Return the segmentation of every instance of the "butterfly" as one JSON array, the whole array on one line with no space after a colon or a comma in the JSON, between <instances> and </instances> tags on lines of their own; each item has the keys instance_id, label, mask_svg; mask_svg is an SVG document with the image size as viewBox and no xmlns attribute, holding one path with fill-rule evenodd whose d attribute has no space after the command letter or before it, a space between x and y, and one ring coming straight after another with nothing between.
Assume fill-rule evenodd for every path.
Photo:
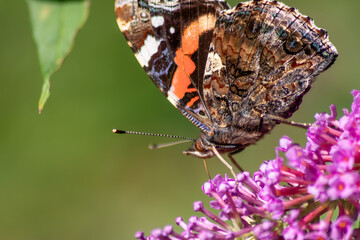
<instances>
[{"instance_id":1,"label":"butterfly","mask_svg":"<svg viewBox=\"0 0 360 240\"><path fill-rule=\"evenodd\" d=\"M309 90L316 76L331 66L338 56L337 50L329 40L326 30L316 27L312 19L299 13L296 9L277 1L257 0L240 3L232 9L224 0L117 0L114 5L118 24L139 63L157 87L164 95L181 113L201 130L200 136L184 154L205 158L224 153L234 154L259 140L279 123L288 118L298 109L303 97Z\"/></svg>"}]
</instances>

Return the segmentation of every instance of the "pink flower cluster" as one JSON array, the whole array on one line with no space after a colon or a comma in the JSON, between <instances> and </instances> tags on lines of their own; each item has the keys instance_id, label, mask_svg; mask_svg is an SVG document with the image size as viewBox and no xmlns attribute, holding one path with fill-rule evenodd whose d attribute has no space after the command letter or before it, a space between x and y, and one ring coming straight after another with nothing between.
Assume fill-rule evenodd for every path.
<instances>
[{"instance_id":1,"label":"pink flower cluster","mask_svg":"<svg viewBox=\"0 0 360 240\"><path fill-rule=\"evenodd\" d=\"M204 184L202 188L205 194L214 199L210 203L210 207L218 211L217 215L208 210L201 202L194 202L194 210L203 213L202 217L192 216L187 223L180 218L176 218L176 224L183 229L181 233L176 232L172 226L153 230L149 237L145 237L143 232L136 233L136 238L142 240L174 240L197 239L201 240L250 239L269 240L276 239L295 240L360 239L359 217L360 206L360 91L353 91L354 100L350 112L344 109L344 115L338 120L335 106L330 107L331 115L324 113L315 115L316 121L309 129L307 135L308 141L304 149L287 137L280 138L279 146L276 150L277 156L274 160L264 162L252 178L248 172L244 172L237 175L237 180L218 175ZM286 165L283 159L287 159Z\"/></svg>"}]
</instances>

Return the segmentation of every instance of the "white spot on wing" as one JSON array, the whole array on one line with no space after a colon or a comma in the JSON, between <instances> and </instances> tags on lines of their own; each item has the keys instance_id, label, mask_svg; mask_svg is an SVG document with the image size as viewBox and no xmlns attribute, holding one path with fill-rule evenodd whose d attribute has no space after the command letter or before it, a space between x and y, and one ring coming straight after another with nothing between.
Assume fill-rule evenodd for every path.
<instances>
[{"instance_id":1,"label":"white spot on wing","mask_svg":"<svg viewBox=\"0 0 360 240\"><path fill-rule=\"evenodd\" d=\"M115 8L119 8L124 6L125 5L129 4L132 2L129 0L117 0L115 4Z\"/></svg>"},{"instance_id":2,"label":"white spot on wing","mask_svg":"<svg viewBox=\"0 0 360 240\"><path fill-rule=\"evenodd\" d=\"M150 7L154 7L158 9L163 9L163 10L172 12L178 10L180 6L180 1L173 1L175 0L167 1L163 1L166 3L160 3L159 0L149 0L148 2Z\"/></svg>"},{"instance_id":3,"label":"white spot on wing","mask_svg":"<svg viewBox=\"0 0 360 240\"><path fill-rule=\"evenodd\" d=\"M163 25L164 23L164 17L162 16L154 16L152 17L151 18L151 22L153 27L156 28Z\"/></svg>"},{"instance_id":4,"label":"white spot on wing","mask_svg":"<svg viewBox=\"0 0 360 240\"><path fill-rule=\"evenodd\" d=\"M150 59L158 50L159 44L160 46L160 41L155 39L155 37L148 35L144 42L144 44L141 48L135 55L137 59L142 67L148 67Z\"/></svg>"},{"instance_id":5,"label":"white spot on wing","mask_svg":"<svg viewBox=\"0 0 360 240\"><path fill-rule=\"evenodd\" d=\"M211 74L213 72L220 70L223 66L221 59L221 58L218 54L213 52L209 52L208 55L207 61L206 62L205 73L207 74Z\"/></svg>"},{"instance_id":6,"label":"white spot on wing","mask_svg":"<svg viewBox=\"0 0 360 240\"><path fill-rule=\"evenodd\" d=\"M169 31L170 31L171 34L174 34L175 32L175 28L174 27L170 27Z\"/></svg>"}]
</instances>

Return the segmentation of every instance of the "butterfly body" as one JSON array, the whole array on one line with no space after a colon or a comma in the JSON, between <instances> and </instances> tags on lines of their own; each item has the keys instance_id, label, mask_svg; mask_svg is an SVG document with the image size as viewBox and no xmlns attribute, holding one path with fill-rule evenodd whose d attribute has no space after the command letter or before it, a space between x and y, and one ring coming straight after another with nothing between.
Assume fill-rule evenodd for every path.
<instances>
[{"instance_id":1,"label":"butterfly body","mask_svg":"<svg viewBox=\"0 0 360 240\"><path fill-rule=\"evenodd\" d=\"M231 153L240 151L249 145L254 144L279 123L279 119L287 119L298 109L303 96L310 88L312 83L317 75L328 68L336 59L337 51L328 39L326 31L316 27L311 19L301 14L295 9L276 1L260 0L241 3L231 9L225 1L217 0L117 0L115 6L118 24L139 62L155 84L170 102L188 119L201 129L201 134L192 147L183 153L203 158L214 156L213 146L221 153Z\"/></svg>"}]
</instances>

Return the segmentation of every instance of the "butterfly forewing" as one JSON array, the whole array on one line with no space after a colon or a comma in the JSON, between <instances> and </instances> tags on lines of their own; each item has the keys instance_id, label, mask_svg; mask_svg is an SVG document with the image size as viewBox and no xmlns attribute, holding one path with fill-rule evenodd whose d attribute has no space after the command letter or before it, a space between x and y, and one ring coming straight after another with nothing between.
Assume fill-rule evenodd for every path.
<instances>
[{"instance_id":1,"label":"butterfly forewing","mask_svg":"<svg viewBox=\"0 0 360 240\"><path fill-rule=\"evenodd\" d=\"M186 0L178 1L142 0L118 0L115 5L117 20L120 27L140 64L145 70L149 76L156 85L175 107L179 109L185 116L204 131L211 132L211 124L207 110L204 107L202 97L202 82L206 60L214 26L219 12L229 8L226 2L220 1Z\"/></svg>"}]
</instances>

